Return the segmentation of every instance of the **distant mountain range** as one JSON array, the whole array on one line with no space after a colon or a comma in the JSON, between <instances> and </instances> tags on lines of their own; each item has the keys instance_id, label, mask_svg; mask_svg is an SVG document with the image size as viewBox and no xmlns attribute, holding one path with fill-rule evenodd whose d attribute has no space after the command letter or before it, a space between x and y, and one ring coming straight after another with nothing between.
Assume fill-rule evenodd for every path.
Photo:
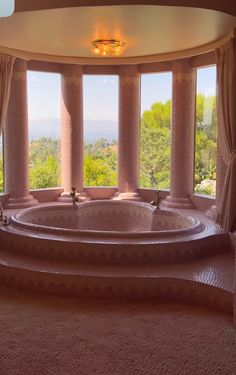
<instances>
[{"instance_id":1,"label":"distant mountain range","mask_svg":"<svg viewBox=\"0 0 236 375\"><path fill-rule=\"evenodd\" d=\"M118 126L115 121L103 120L84 120L84 133L85 143L93 143L97 140L102 137L110 141L118 139ZM60 138L60 120L56 119L46 119L44 120L33 120L29 121L29 136L30 140L34 140L43 137L58 139Z\"/></svg>"}]
</instances>

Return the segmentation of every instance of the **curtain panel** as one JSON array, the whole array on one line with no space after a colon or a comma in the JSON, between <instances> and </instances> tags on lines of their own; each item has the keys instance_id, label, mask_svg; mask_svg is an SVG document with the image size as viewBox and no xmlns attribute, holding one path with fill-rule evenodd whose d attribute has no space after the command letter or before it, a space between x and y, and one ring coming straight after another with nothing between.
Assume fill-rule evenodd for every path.
<instances>
[{"instance_id":1,"label":"curtain panel","mask_svg":"<svg viewBox=\"0 0 236 375\"><path fill-rule=\"evenodd\" d=\"M236 39L232 38L227 44L217 49L216 50L217 79L218 87L217 109L218 119L218 132L220 152L227 167L227 170L222 193L217 210L217 216L216 221L227 231L233 231L236 227Z\"/></svg>"},{"instance_id":2,"label":"curtain panel","mask_svg":"<svg viewBox=\"0 0 236 375\"><path fill-rule=\"evenodd\" d=\"M3 54L0 53L0 135L1 135L4 125L7 108L9 99L10 91L11 80L13 65L15 58L15 57L9 55Z\"/></svg>"}]
</instances>

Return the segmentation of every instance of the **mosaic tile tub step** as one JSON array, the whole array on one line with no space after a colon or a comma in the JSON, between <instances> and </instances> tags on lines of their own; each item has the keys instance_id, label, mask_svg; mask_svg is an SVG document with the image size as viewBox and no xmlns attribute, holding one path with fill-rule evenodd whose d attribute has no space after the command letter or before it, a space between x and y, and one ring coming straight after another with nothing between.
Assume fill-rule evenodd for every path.
<instances>
[{"instance_id":1,"label":"mosaic tile tub step","mask_svg":"<svg viewBox=\"0 0 236 375\"><path fill-rule=\"evenodd\" d=\"M74 206L70 204L44 205L20 211L10 218L10 224L0 228L0 282L5 285L37 291L82 297L113 298L176 298L214 306L232 312L233 288L233 274L234 260L232 255L229 235L200 212L196 210L161 210L148 204L139 202L105 201L92 201Z\"/></svg>"},{"instance_id":2,"label":"mosaic tile tub step","mask_svg":"<svg viewBox=\"0 0 236 375\"><path fill-rule=\"evenodd\" d=\"M230 254L214 255L203 260L187 262L176 265L147 265L143 266L135 265L95 265L68 263L53 261L12 253L8 251L0 251L0 281L2 285L26 289L27 290L79 297L106 298L159 298L178 299L208 305L231 312L233 304L233 288L234 256Z\"/></svg>"},{"instance_id":3,"label":"mosaic tile tub step","mask_svg":"<svg viewBox=\"0 0 236 375\"><path fill-rule=\"evenodd\" d=\"M145 264L179 262L184 260L195 259L228 250L230 246L228 234L223 232L218 226L199 213L200 217L192 210L187 210L184 214L167 210L159 210L149 204L138 202L110 201L94 201L80 204L78 208L71 205L48 205L27 209L12 217L8 226L0 228L0 240L5 248L19 253L51 259L84 263L107 264Z\"/></svg>"}]
</instances>

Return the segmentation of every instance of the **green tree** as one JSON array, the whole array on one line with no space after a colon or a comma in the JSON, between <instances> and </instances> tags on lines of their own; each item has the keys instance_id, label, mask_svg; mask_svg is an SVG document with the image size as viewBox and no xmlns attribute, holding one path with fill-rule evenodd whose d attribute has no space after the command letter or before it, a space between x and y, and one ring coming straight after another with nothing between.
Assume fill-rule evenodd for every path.
<instances>
[{"instance_id":1,"label":"green tree","mask_svg":"<svg viewBox=\"0 0 236 375\"><path fill-rule=\"evenodd\" d=\"M170 100L165 103L160 102L153 104L150 110L144 112L142 116L141 123L140 161L140 184L142 187L161 188L169 188L170 154L170 135L171 113L171 102Z\"/></svg>"},{"instance_id":2,"label":"green tree","mask_svg":"<svg viewBox=\"0 0 236 375\"><path fill-rule=\"evenodd\" d=\"M140 184L142 187L155 188L169 188L170 154L171 109L171 102L170 100L165 103L158 102L152 105L150 110L144 112L141 119L140 165ZM203 194L214 195L215 191L216 167L216 151L217 153L216 138L217 129L216 120L216 105L215 96L205 96L198 93L196 101L196 127L195 150L195 191Z\"/></svg>"},{"instance_id":3,"label":"green tree","mask_svg":"<svg viewBox=\"0 0 236 375\"><path fill-rule=\"evenodd\" d=\"M195 192L215 196L216 167L217 143L217 132L216 109L216 100L215 96L206 96L198 93L196 101L196 124L195 147Z\"/></svg>"},{"instance_id":4,"label":"green tree","mask_svg":"<svg viewBox=\"0 0 236 375\"><path fill-rule=\"evenodd\" d=\"M29 176L31 184L31 188L33 189L46 188L55 187L59 186L59 173L58 168L59 170L58 160L53 156L48 156L46 160L44 161L38 161L30 168L29 172Z\"/></svg>"},{"instance_id":5,"label":"green tree","mask_svg":"<svg viewBox=\"0 0 236 375\"><path fill-rule=\"evenodd\" d=\"M84 172L84 182L85 186L117 186L117 151L118 147L117 145L117 141L110 142L104 138L100 138L93 144L86 144L85 147Z\"/></svg>"},{"instance_id":6,"label":"green tree","mask_svg":"<svg viewBox=\"0 0 236 375\"><path fill-rule=\"evenodd\" d=\"M29 172L30 188L35 189L55 187L60 186L60 141L56 139L42 137L42 138L35 140L31 140L29 147L29 162L30 160Z\"/></svg>"},{"instance_id":7,"label":"green tree","mask_svg":"<svg viewBox=\"0 0 236 375\"><path fill-rule=\"evenodd\" d=\"M113 171L112 169L106 161L105 159L93 157L91 156L86 156L84 164L84 170L85 180L84 182L85 186L115 186L117 183L117 176L116 171Z\"/></svg>"}]
</instances>

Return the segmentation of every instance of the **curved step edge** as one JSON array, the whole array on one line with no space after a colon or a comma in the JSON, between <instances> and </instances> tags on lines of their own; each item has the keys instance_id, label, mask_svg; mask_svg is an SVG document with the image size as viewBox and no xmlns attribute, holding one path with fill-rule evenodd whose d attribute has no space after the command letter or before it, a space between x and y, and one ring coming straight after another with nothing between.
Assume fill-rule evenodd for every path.
<instances>
[{"instance_id":1,"label":"curved step edge","mask_svg":"<svg viewBox=\"0 0 236 375\"><path fill-rule=\"evenodd\" d=\"M28 290L30 291L48 293L63 296L68 296L82 298L117 298L124 299L131 298L168 299L181 300L211 307L228 312L232 314L233 310L233 293L229 291L206 284L195 281L177 278L165 277L105 277L94 275L69 275L31 270L27 270L22 268L13 267L6 265L0 265L0 284L5 286Z\"/></svg>"}]
</instances>

